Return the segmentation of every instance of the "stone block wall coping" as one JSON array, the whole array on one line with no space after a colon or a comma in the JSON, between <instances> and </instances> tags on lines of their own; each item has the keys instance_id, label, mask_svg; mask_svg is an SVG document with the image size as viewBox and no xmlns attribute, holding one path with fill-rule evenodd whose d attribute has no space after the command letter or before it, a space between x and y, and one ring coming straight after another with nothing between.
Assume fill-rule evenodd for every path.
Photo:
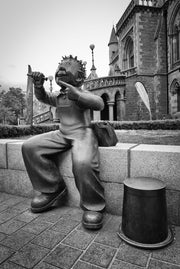
<instances>
[{"instance_id":1,"label":"stone block wall coping","mask_svg":"<svg viewBox=\"0 0 180 269\"><path fill-rule=\"evenodd\" d=\"M123 193L123 182L128 177L151 177L160 179L166 184L167 190L167 202L170 222L180 226L180 152L180 146L158 145L127 143L119 143L114 147L99 147L100 169L100 178L104 187L107 212L118 215L122 215ZM27 174L22 157L21 148L24 140L0 139L0 190L8 193L30 197L34 194L32 186ZM79 206L79 194L76 187L74 177L72 172L71 151L69 150L58 157L59 169L63 176L68 189L68 206Z\"/></svg>"},{"instance_id":2,"label":"stone block wall coping","mask_svg":"<svg viewBox=\"0 0 180 269\"><path fill-rule=\"evenodd\" d=\"M116 147L99 147L100 157L100 172L102 181L109 182L122 183L126 177L135 176L153 176L161 179L173 188L180 190L180 146L160 145L139 144L129 143L117 143ZM1 139L0 142L0 168L3 169L19 170L24 171L26 170L22 157L21 148L23 140ZM63 153L59 160L61 173L68 177L73 177L71 161L71 154L70 151Z\"/></svg>"}]
</instances>

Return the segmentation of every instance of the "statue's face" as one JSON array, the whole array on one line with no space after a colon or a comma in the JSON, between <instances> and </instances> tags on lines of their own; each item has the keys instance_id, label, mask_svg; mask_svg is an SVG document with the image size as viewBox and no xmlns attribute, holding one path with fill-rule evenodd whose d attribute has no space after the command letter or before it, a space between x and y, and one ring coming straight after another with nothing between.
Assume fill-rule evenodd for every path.
<instances>
[{"instance_id":1,"label":"statue's face","mask_svg":"<svg viewBox=\"0 0 180 269\"><path fill-rule=\"evenodd\" d=\"M80 65L75 59L71 58L69 58L63 60L62 61L59 65L56 71L55 76L55 80L58 85L61 86L61 85L59 82L60 80L70 84L74 86L80 86L82 83L82 78L81 80L79 75L80 69Z\"/></svg>"}]
</instances>

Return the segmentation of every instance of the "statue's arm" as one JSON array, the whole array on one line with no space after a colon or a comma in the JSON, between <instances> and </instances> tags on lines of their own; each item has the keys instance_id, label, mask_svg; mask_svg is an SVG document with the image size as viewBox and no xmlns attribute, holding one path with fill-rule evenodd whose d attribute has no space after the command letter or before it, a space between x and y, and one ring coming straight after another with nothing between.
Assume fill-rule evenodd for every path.
<instances>
[{"instance_id":1,"label":"statue's arm","mask_svg":"<svg viewBox=\"0 0 180 269\"><path fill-rule=\"evenodd\" d=\"M43 73L35 71L36 72L33 72L29 75L32 77L34 86L34 90L36 98L40 101L44 103L52 106L56 106L56 96L54 94L46 92L44 86L43 86L45 79L45 77Z\"/></svg>"},{"instance_id":2,"label":"statue's arm","mask_svg":"<svg viewBox=\"0 0 180 269\"><path fill-rule=\"evenodd\" d=\"M51 106L56 106L56 99L57 99L56 95L53 94L45 91L45 89L42 85L42 87L36 87L35 85L34 89L35 95L37 99L41 102L42 102Z\"/></svg>"},{"instance_id":3,"label":"statue's arm","mask_svg":"<svg viewBox=\"0 0 180 269\"><path fill-rule=\"evenodd\" d=\"M99 96L93 94L86 91L81 91L83 92L79 92L79 95L76 102L80 107L85 108L89 108L93 110L103 110L104 108L104 104L103 99Z\"/></svg>"},{"instance_id":4,"label":"statue's arm","mask_svg":"<svg viewBox=\"0 0 180 269\"><path fill-rule=\"evenodd\" d=\"M99 96L93 94L88 91L82 90L67 83L63 81L59 81L60 84L66 88L67 95L69 99L75 101L77 105L84 109L89 109L87 108L94 110L103 110L104 108L104 104L103 99Z\"/></svg>"}]
</instances>

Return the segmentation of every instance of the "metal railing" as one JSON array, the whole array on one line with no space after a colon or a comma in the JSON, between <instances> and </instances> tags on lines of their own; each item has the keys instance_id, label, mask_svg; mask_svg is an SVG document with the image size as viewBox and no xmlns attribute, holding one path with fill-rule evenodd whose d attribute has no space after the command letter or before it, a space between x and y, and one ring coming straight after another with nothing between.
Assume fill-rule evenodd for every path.
<instances>
[{"instance_id":1,"label":"metal railing","mask_svg":"<svg viewBox=\"0 0 180 269\"><path fill-rule=\"evenodd\" d=\"M41 113L37 115L33 116L33 124L39 124L50 120L50 114L49 109L48 111Z\"/></svg>"}]
</instances>

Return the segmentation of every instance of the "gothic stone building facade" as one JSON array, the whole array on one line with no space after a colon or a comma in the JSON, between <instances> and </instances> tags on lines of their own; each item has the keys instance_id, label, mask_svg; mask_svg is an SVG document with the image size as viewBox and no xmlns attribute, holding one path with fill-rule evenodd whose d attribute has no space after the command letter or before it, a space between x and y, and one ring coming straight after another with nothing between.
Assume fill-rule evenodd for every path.
<instances>
[{"instance_id":1,"label":"gothic stone building facade","mask_svg":"<svg viewBox=\"0 0 180 269\"><path fill-rule=\"evenodd\" d=\"M107 120L145 120L149 119L149 113L141 99L134 84L138 81L143 84L149 97L150 105L153 119L159 119L176 117L180 111L180 0L132 0L120 19L112 30L109 43L109 75L106 77L87 79L85 85L87 89L102 97L105 103L105 109L101 112L94 113L93 117L96 121L100 119Z\"/></svg>"}]
</instances>

